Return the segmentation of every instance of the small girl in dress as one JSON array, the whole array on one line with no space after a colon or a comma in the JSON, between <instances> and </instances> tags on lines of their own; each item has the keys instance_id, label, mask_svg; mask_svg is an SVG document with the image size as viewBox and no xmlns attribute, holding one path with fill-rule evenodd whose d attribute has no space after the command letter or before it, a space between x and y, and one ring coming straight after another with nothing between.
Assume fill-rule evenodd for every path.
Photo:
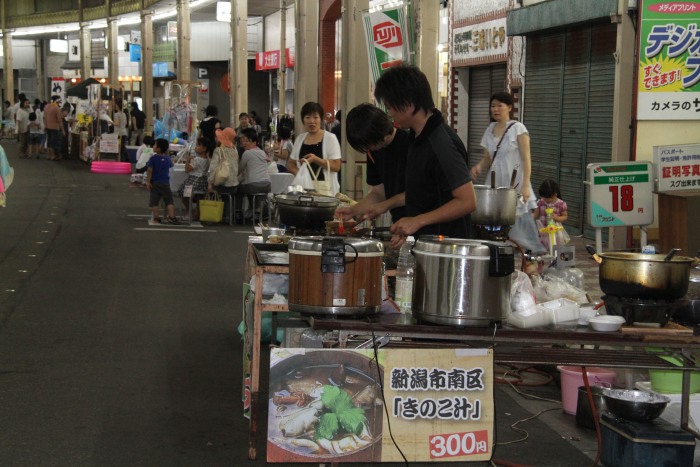
<instances>
[{"instance_id":1,"label":"small girl in dress","mask_svg":"<svg viewBox=\"0 0 700 467\"><path fill-rule=\"evenodd\" d=\"M570 237L561 224L568 219L568 210L566 202L559 198L560 190L559 185L554 180L548 179L541 183L539 190L540 199L537 202L537 208L533 211L533 215L536 221L538 229L545 227L551 222L562 228L556 232L556 245L564 245L570 241ZM540 231L540 241L545 247L549 249L550 238L549 233ZM547 213L548 208L552 209L551 213Z\"/></svg>"}]
</instances>

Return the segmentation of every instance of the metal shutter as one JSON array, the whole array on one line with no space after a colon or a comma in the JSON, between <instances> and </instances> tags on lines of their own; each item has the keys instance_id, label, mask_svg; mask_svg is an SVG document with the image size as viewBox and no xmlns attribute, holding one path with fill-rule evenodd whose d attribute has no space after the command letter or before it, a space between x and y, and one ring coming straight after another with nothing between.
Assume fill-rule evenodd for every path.
<instances>
[{"instance_id":1,"label":"metal shutter","mask_svg":"<svg viewBox=\"0 0 700 467\"><path fill-rule=\"evenodd\" d=\"M585 192L583 188L587 163L611 160L613 100L615 67L614 58L616 28L614 24L589 24L583 27L528 37L527 48L526 82L523 121L530 133L532 160L532 185L536 192L543 179L550 178L558 180L562 192L560 197L567 202L569 218L566 224L569 233L592 235L593 231L585 227Z\"/></svg>"},{"instance_id":2,"label":"metal shutter","mask_svg":"<svg viewBox=\"0 0 700 467\"><path fill-rule=\"evenodd\" d=\"M480 143L484 133L490 121L489 98L496 92L504 91L506 87L506 65L499 65L479 67L470 67L469 72L469 79L468 140L467 148L469 156L469 162L470 168L480 161L483 155L483 149ZM483 174L477 182L482 182L487 175Z\"/></svg>"}]
</instances>

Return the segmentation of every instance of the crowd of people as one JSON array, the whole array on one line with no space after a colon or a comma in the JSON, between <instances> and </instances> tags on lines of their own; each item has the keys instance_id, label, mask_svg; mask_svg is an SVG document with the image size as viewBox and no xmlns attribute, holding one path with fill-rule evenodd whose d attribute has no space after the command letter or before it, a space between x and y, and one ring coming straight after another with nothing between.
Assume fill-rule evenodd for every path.
<instances>
[{"instance_id":1,"label":"crowd of people","mask_svg":"<svg viewBox=\"0 0 700 467\"><path fill-rule=\"evenodd\" d=\"M461 238L473 238L470 215L476 208L474 182L482 173L493 174L497 186L511 186L518 191L517 221L510 231L510 237L534 252L544 251L550 237L543 232L547 223L556 222L562 233L557 235L563 243L568 239L561 224L568 218L557 181L547 179L540 188L538 201L532 188L530 142L528 128L513 118L514 99L508 92L496 92L490 99L490 122L482 138L483 156L475 166L469 168L466 148L461 139L446 123L433 101L430 85L424 73L414 66L400 65L387 70L376 83L374 97L388 112L372 104L363 103L348 111L344 122L349 146L367 155L366 181L371 191L355 206L338 209L337 216L346 220L371 220L387 212L391 215L392 246L398 249L408 236L430 234ZM215 105L206 106L193 153L185 162L186 179L176 192L187 206L209 193L224 195L224 219L237 214L228 200L235 199L238 207L252 194L269 193L271 189L270 173L285 172L312 180L315 187L332 196L340 191L339 175L341 168L341 112L326 113L318 102L306 102L299 112L305 131L293 138L293 122L281 119L275 130L277 139L266 152L263 144L266 134L255 111L239 113L237 128L224 127ZM50 103L35 100L33 104L22 94L14 106L6 101L3 113L3 138L13 134L19 142L20 158L34 158L46 152L48 161L66 158L68 122L72 107L54 95ZM123 154L128 140L132 145L141 144L137 156L137 171L147 171L148 182L167 203L172 196L161 186L163 165L162 160L163 142L144 135L145 115L134 101L129 108L116 101L112 126L121 137Z\"/></svg>"}]
</instances>

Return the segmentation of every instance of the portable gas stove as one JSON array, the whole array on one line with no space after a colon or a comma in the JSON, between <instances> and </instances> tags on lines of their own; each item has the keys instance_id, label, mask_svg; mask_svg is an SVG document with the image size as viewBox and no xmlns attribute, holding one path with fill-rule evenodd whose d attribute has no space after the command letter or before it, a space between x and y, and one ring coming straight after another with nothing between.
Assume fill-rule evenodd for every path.
<instances>
[{"instance_id":1,"label":"portable gas stove","mask_svg":"<svg viewBox=\"0 0 700 467\"><path fill-rule=\"evenodd\" d=\"M628 298L610 295L605 295L601 297L604 302L608 314L621 316L625 318L627 324L630 325L636 322L653 323L664 325L672 318L676 310L683 306L683 301L679 300L653 299L642 299Z\"/></svg>"},{"instance_id":2,"label":"portable gas stove","mask_svg":"<svg viewBox=\"0 0 700 467\"><path fill-rule=\"evenodd\" d=\"M502 242L507 240L509 236L509 232L512 226L508 225L487 225L473 224L477 238L477 239L486 240L497 241Z\"/></svg>"}]
</instances>

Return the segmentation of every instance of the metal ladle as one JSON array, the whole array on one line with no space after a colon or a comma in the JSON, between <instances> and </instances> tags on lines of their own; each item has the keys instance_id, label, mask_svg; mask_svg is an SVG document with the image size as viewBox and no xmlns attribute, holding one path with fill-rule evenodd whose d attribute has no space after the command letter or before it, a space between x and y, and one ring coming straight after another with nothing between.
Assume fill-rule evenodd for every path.
<instances>
[{"instance_id":1,"label":"metal ladle","mask_svg":"<svg viewBox=\"0 0 700 467\"><path fill-rule=\"evenodd\" d=\"M663 261L666 262L667 262L671 261L674 256L679 252L682 250L679 248L673 248L675 249L671 249L668 254L664 257Z\"/></svg>"}]
</instances>

